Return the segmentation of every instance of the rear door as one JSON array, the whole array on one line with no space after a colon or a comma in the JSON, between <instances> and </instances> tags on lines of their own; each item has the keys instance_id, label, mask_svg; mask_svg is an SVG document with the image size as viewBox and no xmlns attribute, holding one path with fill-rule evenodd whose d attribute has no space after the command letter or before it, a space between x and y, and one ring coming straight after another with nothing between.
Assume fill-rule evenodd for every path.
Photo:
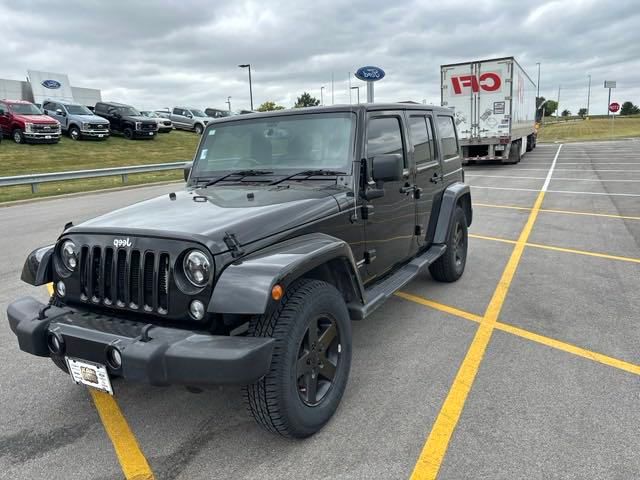
<instances>
[{"instance_id":1,"label":"rear door","mask_svg":"<svg viewBox=\"0 0 640 480\"><path fill-rule=\"evenodd\" d=\"M429 226L434 205L434 199L439 197L443 189L443 175L439 152L436 142L433 117L430 112L412 111L407 112L412 153L415 167L415 187L414 196L416 203L416 233L419 245L422 246L429 243L432 239L428 238Z\"/></svg>"},{"instance_id":2,"label":"rear door","mask_svg":"<svg viewBox=\"0 0 640 480\"><path fill-rule=\"evenodd\" d=\"M404 120L402 111L380 111L369 113L367 125L366 156L369 165L373 157L377 155L401 153L404 159L404 178L398 182L385 182L383 186L385 193L383 197L372 200L367 203L372 207L371 213L365 224L365 259L369 258L367 269L367 280L382 276L397 264L401 263L416 252L417 246L414 240L415 214L415 203L412 195L402 191L403 186L410 185L410 166L407 150L408 140L405 135L403 125ZM368 168L368 183L374 182L369 176L372 169Z\"/></svg>"}]
</instances>

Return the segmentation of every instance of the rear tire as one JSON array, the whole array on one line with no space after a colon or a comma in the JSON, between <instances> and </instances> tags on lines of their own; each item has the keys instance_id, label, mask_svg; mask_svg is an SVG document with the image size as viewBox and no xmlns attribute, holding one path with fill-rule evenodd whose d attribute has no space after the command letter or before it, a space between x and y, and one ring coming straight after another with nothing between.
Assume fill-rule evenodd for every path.
<instances>
[{"instance_id":1,"label":"rear tire","mask_svg":"<svg viewBox=\"0 0 640 480\"><path fill-rule=\"evenodd\" d=\"M347 308L341 294L330 284L317 280L302 279L289 287L277 307L271 312L255 318L250 322L249 335L275 338L275 344L269 373L256 383L245 387L244 394L250 412L258 424L266 430L286 437L297 438L307 437L319 431L330 419L337 409L347 384L351 361L351 324Z\"/></svg>"},{"instance_id":2,"label":"rear tire","mask_svg":"<svg viewBox=\"0 0 640 480\"><path fill-rule=\"evenodd\" d=\"M519 163L521 158L521 140L518 140L511 143L508 159L501 163L510 165Z\"/></svg>"},{"instance_id":3,"label":"rear tire","mask_svg":"<svg viewBox=\"0 0 640 480\"><path fill-rule=\"evenodd\" d=\"M13 130L12 135L13 139L16 144L21 144L25 143L25 140L24 135L22 130L18 128L17 128Z\"/></svg>"},{"instance_id":4,"label":"rear tire","mask_svg":"<svg viewBox=\"0 0 640 480\"><path fill-rule=\"evenodd\" d=\"M467 220L463 209L458 205L455 209L450 230L447 238L445 253L429 267L430 274L436 280L442 282L453 282L459 279L465 271L468 243Z\"/></svg>"}]
</instances>

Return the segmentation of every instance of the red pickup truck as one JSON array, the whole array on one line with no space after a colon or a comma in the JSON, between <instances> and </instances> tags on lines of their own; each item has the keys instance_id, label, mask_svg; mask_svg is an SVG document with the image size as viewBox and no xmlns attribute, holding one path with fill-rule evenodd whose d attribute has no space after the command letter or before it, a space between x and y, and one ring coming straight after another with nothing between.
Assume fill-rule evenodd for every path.
<instances>
[{"instance_id":1,"label":"red pickup truck","mask_svg":"<svg viewBox=\"0 0 640 480\"><path fill-rule=\"evenodd\" d=\"M12 137L16 143L58 143L61 136L61 128L58 121L42 113L38 107L30 102L19 100L5 100L0 100L0 129L3 136Z\"/></svg>"}]
</instances>

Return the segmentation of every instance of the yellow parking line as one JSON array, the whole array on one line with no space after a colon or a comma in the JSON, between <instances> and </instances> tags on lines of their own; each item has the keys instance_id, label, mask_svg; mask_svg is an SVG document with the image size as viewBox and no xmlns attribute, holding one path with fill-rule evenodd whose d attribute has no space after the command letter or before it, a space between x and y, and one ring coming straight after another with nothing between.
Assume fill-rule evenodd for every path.
<instances>
[{"instance_id":1,"label":"yellow parking line","mask_svg":"<svg viewBox=\"0 0 640 480\"><path fill-rule=\"evenodd\" d=\"M640 220L640 217L636 216L631 216L611 214L587 212L552 209L540 209L540 212L549 213L576 215L600 217L631 220ZM502 205L478 203L474 202L473 206L508 209L524 210L528 211L532 208L520 206Z\"/></svg>"},{"instance_id":2,"label":"yellow parking line","mask_svg":"<svg viewBox=\"0 0 640 480\"><path fill-rule=\"evenodd\" d=\"M106 431L111 441L123 472L127 480L154 480L154 475L140 448L135 436L129 426L115 399L110 395L88 387L94 403ZM53 287L51 283L46 285L49 295L53 295Z\"/></svg>"},{"instance_id":3,"label":"yellow parking line","mask_svg":"<svg viewBox=\"0 0 640 480\"><path fill-rule=\"evenodd\" d=\"M581 250L534 243L528 243L524 244L528 247L575 254L607 259L627 262L636 263L640 263L640 258L628 257ZM516 244L516 241L502 238L475 234L469 234L469 237L474 238L511 244Z\"/></svg>"},{"instance_id":4,"label":"yellow parking line","mask_svg":"<svg viewBox=\"0 0 640 480\"><path fill-rule=\"evenodd\" d=\"M561 144L557 150L545 180L527 220L513 249L509 259L469 348L456 375L453 383L437 417L412 473L411 480L435 479L438 473L447 450L452 434L456 427L490 340L510 286L539 212L562 146Z\"/></svg>"},{"instance_id":5,"label":"yellow parking line","mask_svg":"<svg viewBox=\"0 0 640 480\"><path fill-rule=\"evenodd\" d=\"M596 352L565 342L548 337L508 324L501 322L496 322L495 329L562 351L596 362L640 376L640 365L631 363ZM457 317L478 323L482 322L482 317L478 315L444 304L439 303L422 297L403 292L399 292L395 295L410 301L423 305L439 311L445 312Z\"/></svg>"},{"instance_id":6,"label":"yellow parking line","mask_svg":"<svg viewBox=\"0 0 640 480\"><path fill-rule=\"evenodd\" d=\"M92 397L97 410L107 433L110 438L124 474L127 480L153 480L154 476L150 467L140 448L136 439L114 398L109 394L89 388Z\"/></svg>"}]
</instances>

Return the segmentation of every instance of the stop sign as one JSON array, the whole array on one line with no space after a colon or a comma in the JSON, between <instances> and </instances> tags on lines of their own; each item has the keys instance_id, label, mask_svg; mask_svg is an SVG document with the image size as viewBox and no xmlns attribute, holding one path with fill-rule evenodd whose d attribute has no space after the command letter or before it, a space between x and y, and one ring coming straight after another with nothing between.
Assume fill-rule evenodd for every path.
<instances>
[{"instance_id":1,"label":"stop sign","mask_svg":"<svg viewBox=\"0 0 640 480\"><path fill-rule=\"evenodd\" d=\"M618 112L618 111L620 108L620 107L619 103L615 102L612 102L609 106L609 111L613 113Z\"/></svg>"}]
</instances>

